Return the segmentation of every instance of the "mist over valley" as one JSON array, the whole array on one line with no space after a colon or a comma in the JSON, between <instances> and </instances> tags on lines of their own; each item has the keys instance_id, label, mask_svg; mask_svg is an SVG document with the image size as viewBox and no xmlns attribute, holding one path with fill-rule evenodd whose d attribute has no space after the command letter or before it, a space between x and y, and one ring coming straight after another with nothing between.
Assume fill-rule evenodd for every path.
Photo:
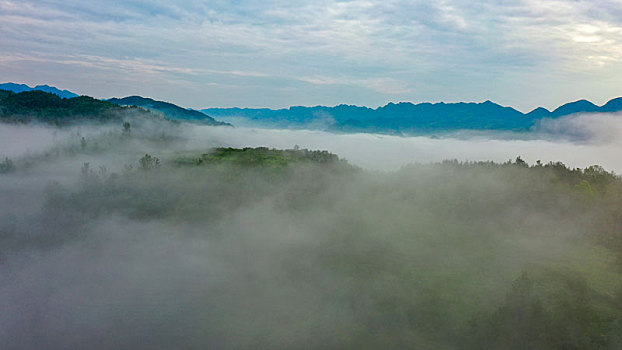
<instances>
[{"instance_id":1,"label":"mist over valley","mask_svg":"<svg viewBox=\"0 0 622 350\"><path fill-rule=\"evenodd\" d=\"M614 349L622 346L622 179L617 175L622 169L620 134L622 122L618 113L591 113L549 118L528 131L463 130L414 136L212 125L190 122L145 109L89 100L57 100L44 95L56 107L47 109L27 104L0 124L0 310L0 347L8 349L68 348L136 349L203 348L234 349L314 348L551 349Z\"/></svg>"},{"instance_id":2,"label":"mist over valley","mask_svg":"<svg viewBox=\"0 0 622 350\"><path fill-rule=\"evenodd\" d=\"M622 27L620 1L337 0L273 1L20 0L0 2L0 350L79 349L249 349L618 350L622 348Z\"/></svg>"}]
</instances>

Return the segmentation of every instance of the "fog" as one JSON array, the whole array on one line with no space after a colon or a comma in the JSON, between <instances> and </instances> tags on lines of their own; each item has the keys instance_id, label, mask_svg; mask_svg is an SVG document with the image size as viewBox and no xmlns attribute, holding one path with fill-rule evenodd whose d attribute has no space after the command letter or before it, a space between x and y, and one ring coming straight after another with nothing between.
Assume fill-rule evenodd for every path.
<instances>
[{"instance_id":1,"label":"fog","mask_svg":"<svg viewBox=\"0 0 622 350\"><path fill-rule=\"evenodd\" d=\"M269 147L282 149L295 147L328 150L365 169L391 171L412 163L429 163L452 159L463 161L488 161L503 162L520 156L526 161L532 164L539 160L543 163L559 160L571 167L586 167L595 163L617 173L622 173L622 159L618 156L622 151L622 115L613 113L573 115L557 119L544 119L530 132L516 132L460 131L427 136L399 136L363 133L339 134L314 130L268 129L248 127L222 128L185 124L166 131L167 135L183 138L185 143L176 145L177 149L192 150L223 146L234 147ZM43 126L0 125L0 156L13 158L32 153L40 153L69 140L104 132L103 128L83 125L63 128ZM144 137L148 133L159 135L166 126L142 122L140 131ZM106 131L114 130L115 126L107 126Z\"/></svg>"},{"instance_id":2,"label":"fog","mask_svg":"<svg viewBox=\"0 0 622 350\"><path fill-rule=\"evenodd\" d=\"M584 167L595 164L599 164L607 169L618 173L622 172L622 158L618 157L622 150L622 117L618 114L588 114L571 116L554 120L545 120L536 128L529 133L463 131L429 136L409 137L363 133L355 134L338 134L313 130L269 129L242 127L226 130L207 127L196 127L188 132L194 146L202 146L206 140L214 145L225 145L233 147L252 147L263 146L279 148L290 148L297 144L300 148L325 149L347 159L354 164L367 169L384 170L396 170L409 163L421 163L438 162L448 159L455 159L463 161L487 161L504 162L519 156L531 164L539 160L544 163L552 161L560 161L572 167Z\"/></svg>"},{"instance_id":3,"label":"fog","mask_svg":"<svg viewBox=\"0 0 622 350\"><path fill-rule=\"evenodd\" d=\"M614 348L621 346L622 320L622 288L617 252L595 241L608 202L601 202L572 187L564 187L549 170L510 166L463 166L456 163L407 165L452 159L506 161L520 156L529 162L559 160L573 167L599 164L610 170L622 171L618 138L608 136L619 122L611 117L606 126L590 129L590 133L572 134L562 120L527 135L501 136L458 134L441 138L329 133L325 132L155 124L134 124L129 135L118 125L57 128L0 125L1 154L12 159L12 168L0 176L0 349L83 348L120 349L208 348L212 349L337 348L431 348L435 349L492 348ZM363 169L308 163L293 164L283 169L226 165L176 166L174 160L182 155L203 153L216 146L290 148L294 147L329 150ZM141 168L138 160L147 153L161 159L160 167ZM593 116L568 119L569 124L591 125Z\"/></svg>"},{"instance_id":4,"label":"fog","mask_svg":"<svg viewBox=\"0 0 622 350\"><path fill-rule=\"evenodd\" d=\"M3 157L13 157L23 156L29 153L40 152L45 150L53 146L59 138L59 133L61 138L65 137L70 133L66 130L44 126L22 125L0 124L0 152Z\"/></svg>"}]
</instances>

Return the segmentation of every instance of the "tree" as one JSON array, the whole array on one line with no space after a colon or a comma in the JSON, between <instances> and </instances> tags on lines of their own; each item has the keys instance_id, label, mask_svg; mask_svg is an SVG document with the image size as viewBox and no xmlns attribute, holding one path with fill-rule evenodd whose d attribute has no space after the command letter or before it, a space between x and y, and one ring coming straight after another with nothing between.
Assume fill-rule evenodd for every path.
<instances>
[{"instance_id":1,"label":"tree","mask_svg":"<svg viewBox=\"0 0 622 350\"><path fill-rule=\"evenodd\" d=\"M14 167L12 160L7 157L6 156L3 162L0 162L0 173L6 173L11 171L15 168Z\"/></svg>"},{"instance_id":2,"label":"tree","mask_svg":"<svg viewBox=\"0 0 622 350\"><path fill-rule=\"evenodd\" d=\"M143 170L149 170L157 168L160 166L160 160L156 157L152 156L148 154L145 154L145 156L141 157L139 161L139 168Z\"/></svg>"},{"instance_id":3,"label":"tree","mask_svg":"<svg viewBox=\"0 0 622 350\"><path fill-rule=\"evenodd\" d=\"M123 133L124 135L128 135L131 134L131 124L129 122L125 121L123 124L123 129L124 127Z\"/></svg>"},{"instance_id":4,"label":"tree","mask_svg":"<svg viewBox=\"0 0 622 350\"><path fill-rule=\"evenodd\" d=\"M519 166L526 167L528 167L528 164L519 156L517 156L515 160L515 164Z\"/></svg>"}]
</instances>

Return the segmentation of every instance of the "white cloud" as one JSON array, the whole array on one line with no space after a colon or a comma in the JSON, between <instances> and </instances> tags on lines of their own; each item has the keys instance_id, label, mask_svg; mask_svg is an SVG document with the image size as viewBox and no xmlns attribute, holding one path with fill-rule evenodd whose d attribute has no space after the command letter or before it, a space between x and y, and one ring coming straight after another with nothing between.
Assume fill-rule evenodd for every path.
<instances>
[{"instance_id":1,"label":"white cloud","mask_svg":"<svg viewBox=\"0 0 622 350\"><path fill-rule=\"evenodd\" d=\"M546 2L531 0L517 2L453 1L430 2L397 0L379 1L243 1L234 3L223 1L146 2L135 0L114 4L107 1L0 1L0 44L3 48L0 74L12 79L53 83L74 80L73 87L84 83L74 79L91 74L95 80L115 79L119 75L151 74L164 88L167 80L195 87L217 84L240 88L237 105L249 105L245 87L256 84L251 79L263 78L261 86L267 105L312 104L330 104L335 101L311 100L311 94L293 82L302 80L327 89L336 84L361 85L368 91L352 90L348 98L358 104L372 105L392 99L429 100L478 100L493 99L506 104L520 104L523 99L548 98L540 93L521 90L524 96L517 96L511 86L524 83L514 80L518 76L561 96L538 103L551 107L557 103L575 98L575 92L559 85L559 78L577 80L580 73L582 81L597 82L622 70L622 25L614 2L555 0ZM174 92L184 90L180 84L158 93L182 104L200 107L201 101ZM601 95L616 96L618 84L607 82L595 91L586 91L582 97ZM70 66L60 73L44 63L48 62L76 66L73 75ZM89 90L100 95L116 94L106 86L97 88L88 83ZM134 78L126 84L138 94L145 90ZM42 64L34 71L27 60L36 55ZM230 98L231 92L208 91L215 97ZM292 100L285 101L282 89L300 90L286 96ZM491 91L481 87L492 84L497 87ZM333 95L330 89L317 96Z\"/></svg>"},{"instance_id":2,"label":"white cloud","mask_svg":"<svg viewBox=\"0 0 622 350\"><path fill-rule=\"evenodd\" d=\"M385 94L403 94L410 91L405 83L399 80L391 78L382 78L352 79L344 77L339 78L323 76L313 76L309 77L300 77L299 79L302 81L317 85L344 85L359 86L371 89L377 92Z\"/></svg>"}]
</instances>

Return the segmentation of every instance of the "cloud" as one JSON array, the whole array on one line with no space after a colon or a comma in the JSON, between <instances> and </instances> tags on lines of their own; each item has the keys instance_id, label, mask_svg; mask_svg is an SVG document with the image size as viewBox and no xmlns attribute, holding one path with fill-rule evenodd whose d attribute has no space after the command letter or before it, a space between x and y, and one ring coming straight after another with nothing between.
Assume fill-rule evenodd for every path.
<instances>
[{"instance_id":1,"label":"cloud","mask_svg":"<svg viewBox=\"0 0 622 350\"><path fill-rule=\"evenodd\" d=\"M405 83L396 79L388 78L377 78L359 79L337 78L322 76L314 76L312 77L300 77L299 79L302 81L317 85L346 85L344 86L352 85L365 87L384 94L403 94L408 92L411 90L407 88Z\"/></svg>"},{"instance_id":2,"label":"cloud","mask_svg":"<svg viewBox=\"0 0 622 350\"><path fill-rule=\"evenodd\" d=\"M306 2L244 1L233 3L221 1L148 2L128 1L112 5L103 1L0 1L0 41L4 54L14 57L35 55L51 61L35 71L27 60L4 61L1 74L18 81L55 83L60 81L72 86L86 86L77 78L90 73L100 80L125 74L134 68L137 76L147 69L157 82L149 82L150 94L165 96L166 79L170 79L175 87L168 90L172 100L195 108L204 107L196 94L174 92L189 87L200 88L209 84L227 85L240 90L236 105L245 106L251 98L244 88L253 80L232 81L225 77L187 76L187 72L252 72L238 77L269 77L261 83L267 105L324 104L350 102L362 105L376 105L392 99L427 100L494 100L528 109L538 97L549 99L538 104L550 107L577 97L601 99L618 95L614 82L606 79L622 70L621 25L614 6L607 2L551 1L492 2L452 1L434 2L392 0L388 1L310 1ZM319 87L324 93L309 94L292 82L300 78L310 80L326 77L352 83L343 101L325 101L332 93L329 86ZM120 63L118 67L87 67L73 61L72 57L95 57ZM578 78L597 87L581 91L556 82ZM83 92L106 96L116 93L108 87L88 85ZM148 89L135 80L124 83L138 95ZM73 65L56 74L53 62L58 59ZM230 91L208 90L207 94L229 100ZM550 93L528 92L527 83ZM352 85L359 82L368 87L367 91L354 89ZM166 71L152 71L149 64L166 67ZM147 67L142 71L138 65L128 66L122 62L136 62ZM283 95L283 87L296 92Z\"/></svg>"}]
</instances>

